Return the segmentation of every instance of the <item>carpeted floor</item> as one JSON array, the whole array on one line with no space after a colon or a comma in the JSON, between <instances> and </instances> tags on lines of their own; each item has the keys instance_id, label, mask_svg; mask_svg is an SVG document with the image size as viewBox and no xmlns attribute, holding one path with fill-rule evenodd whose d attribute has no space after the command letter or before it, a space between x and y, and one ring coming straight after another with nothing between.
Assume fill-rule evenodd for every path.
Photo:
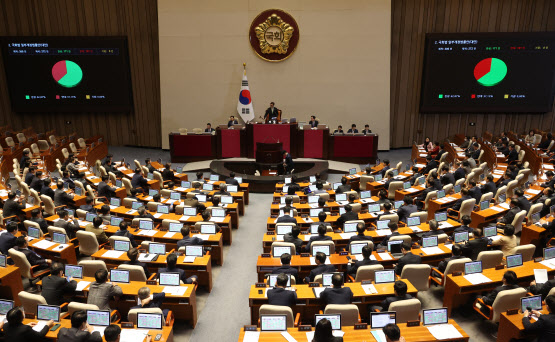
<instances>
[{"instance_id":1,"label":"carpeted floor","mask_svg":"<svg viewBox=\"0 0 555 342\"><path fill-rule=\"evenodd\" d=\"M233 245L224 248L224 265L220 267L213 267L214 288L210 295L205 291L198 291L198 324L194 330L184 324L175 324L174 329L174 338L176 342L199 341L237 341L240 328L251 321L248 303L248 297L250 286L256 282L256 261L258 256L262 251L262 239L270 210L271 194L251 194L250 203L246 208L245 216L240 217L240 228L233 231ZM452 316L470 336L471 341L496 341L492 334L497 331L497 327L484 321L475 314L469 306L455 311ZM154 160L161 158L163 162L169 161L169 152L155 149L151 149L124 147L110 147L109 151L113 154L116 161L124 157L131 162L135 158L143 163L145 158L149 157ZM419 293L418 298L422 301L422 308L432 308L441 307L444 291L440 288L433 288L428 291ZM383 160L387 158L393 163L410 161L410 149L403 149L380 153L379 157ZM341 174L329 174L329 182L339 181ZM178 167L184 164L173 164ZM205 176L210 172L206 169Z\"/></svg>"}]
</instances>

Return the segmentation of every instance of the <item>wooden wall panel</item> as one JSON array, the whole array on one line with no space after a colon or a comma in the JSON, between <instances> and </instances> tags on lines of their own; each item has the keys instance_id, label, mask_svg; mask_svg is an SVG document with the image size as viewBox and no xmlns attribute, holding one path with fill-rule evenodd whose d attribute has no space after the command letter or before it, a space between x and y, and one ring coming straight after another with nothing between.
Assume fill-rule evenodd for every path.
<instances>
[{"instance_id":1,"label":"wooden wall panel","mask_svg":"<svg viewBox=\"0 0 555 342\"><path fill-rule=\"evenodd\" d=\"M555 131L555 121L554 110L544 114L468 114L464 113L430 114L419 113L420 93L426 33L459 32L512 32L555 31L555 1L549 0L392 0L391 73L391 148L409 147L414 140L421 142L426 135L434 139L442 139L451 137L458 133L481 135L486 130L495 133L505 130L523 132L529 128L540 128ZM469 122L475 122L476 126L469 126Z\"/></svg>"},{"instance_id":2,"label":"wooden wall panel","mask_svg":"<svg viewBox=\"0 0 555 342\"><path fill-rule=\"evenodd\" d=\"M0 126L10 124L15 131L31 126L39 133L53 129L62 136L76 131L79 136L88 137L102 133L110 145L129 145L155 147L161 147L160 83L157 0L1 0L0 5L0 36L126 36L128 40L132 90L134 102L134 110L130 113L60 113L14 114L11 109L3 63L0 57ZM72 121L69 125L65 121Z\"/></svg>"}]
</instances>

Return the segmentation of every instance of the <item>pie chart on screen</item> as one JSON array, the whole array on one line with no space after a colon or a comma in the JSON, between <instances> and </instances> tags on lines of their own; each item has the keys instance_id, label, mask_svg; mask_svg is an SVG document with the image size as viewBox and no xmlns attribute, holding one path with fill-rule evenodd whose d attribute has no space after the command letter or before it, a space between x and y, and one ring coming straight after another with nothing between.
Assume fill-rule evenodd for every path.
<instances>
[{"instance_id":1,"label":"pie chart on screen","mask_svg":"<svg viewBox=\"0 0 555 342\"><path fill-rule=\"evenodd\" d=\"M52 68L52 75L55 81L60 85L67 88L71 88L77 86L81 81L83 77L83 72L79 65L74 62L67 60L63 60L57 62Z\"/></svg>"},{"instance_id":2,"label":"pie chart on screen","mask_svg":"<svg viewBox=\"0 0 555 342\"><path fill-rule=\"evenodd\" d=\"M495 58L488 58L482 60L475 66L474 71L474 76L479 84L488 87L494 86L501 82L505 77L507 73L507 65L501 59Z\"/></svg>"}]
</instances>

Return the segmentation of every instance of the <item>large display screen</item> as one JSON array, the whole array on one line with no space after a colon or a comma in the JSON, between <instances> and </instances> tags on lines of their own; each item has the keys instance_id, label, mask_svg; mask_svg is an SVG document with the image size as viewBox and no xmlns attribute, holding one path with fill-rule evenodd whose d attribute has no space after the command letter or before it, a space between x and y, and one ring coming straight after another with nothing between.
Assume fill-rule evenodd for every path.
<instances>
[{"instance_id":1,"label":"large display screen","mask_svg":"<svg viewBox=\"0 0 555 342\"><path fill-rule=\"evenodd\" d=\"M474 33L426 34L426 52L422 80L421 103L420 111L424 113L485 112L547 112L551 110L553 103L555 72L555 32L539 32L535 33Z\"/></svg>"},{"instance_id":2,"label":"large display screen","mask_svg":"<svg viewBox=\"0 0 555 342\"><path fill-rule=\"evenodd\" d=\"M132 99L127 42L126 37L4 37L0 39L13 112L41 112L78 111L82 112L103 111L107 112L118 111L129 111L132 107Z\"/></svg>"}]
</instances>

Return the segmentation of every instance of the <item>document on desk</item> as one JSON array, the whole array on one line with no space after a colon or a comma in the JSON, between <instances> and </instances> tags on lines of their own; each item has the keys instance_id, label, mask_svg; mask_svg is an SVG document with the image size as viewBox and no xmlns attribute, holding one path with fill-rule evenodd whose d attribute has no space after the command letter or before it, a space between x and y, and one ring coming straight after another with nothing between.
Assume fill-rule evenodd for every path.
<instances>
[{"instance_id":1,"label":"document on desk","mask_svg":"<svg viewBox=\"0 0 555 342\"><path fill-rule=\"evenodd\" d=\"M92 282L86 281L79 281L76 287L76 291L82 291Z\"/></svg>"},{"instance_id":2,"label":"document on desk","mask_svg":"<svg viewBox=\"0 0 555 342\"><path fill-rule=\"evenodd\" d=\"M549 260L544 260L540 262L542 264L547 267L551 268L551 269L555 268L555 259L547 259Z\"/></svg>"},{"instance_id":3,"label":"document on desk","mask_svg":"<svg viewBox=\"0 0 555 342\"><path fill-rule=\"evenodd\" d=\"M534 274L535 280L537 284L542 284L548 281L548 274L546 269L534 269Z\"/></svg>"},{"instance_id":4,"label":"document on desk","mask_svg":"<svg viewBox=\"0 0 555 342\"><path fill-rule=\"evenodd\" d=\"M391 230L389 229L380 229L375 231L378 236L386 236L391 234Z\"/></svg>"},{"instance_id":5,"label":"document on desk","mask_svg":"<svg viewBox=\"0 0 555 342\"><path fill-rule=\"evenodd\" d=\"M491 279L490 279L482 274L483 273L474 273L476 274L464 275L464 277L465 279L474 285L480 284L483 283L487 283L491 282Z\"/></svg>"},{"instance_id":6,"label":"document on desk","mask_svg":"<svg viewBox=\"0 0 555 342\"><path fill-rule=\"evenodd\" d=\"M44 328L42 327L46 326L46 321L38 321L37 323L32 329L38 332L39 332Z\"/></svg>"},{"instance_id":7,"label":"document on desk","mask_svg":"<svg viewBox=\"0 0 555 342\"><path fill-rule=\"evenodd\" d=\"M539 194L540 192L540 190L533 189L529 189L525 192L533 195Z\"/></svg>"},{"instance_id":8,"label":"document on desk","mask_svg":"<svg viewBox=\"0 0 555 342\"><path fill-rule=\"evenodd\" d=\"M102 337L103 335L104 337L104 330L107 328L103 326L90 326L93 328L93 332L98 331Z\"/></svg>"},{"instance_id":9,"label":"document on desk","mask_svg":"<svg viewBox=\"0 0 555 342\"><path fill-rule=\"evenodd\" d=\"M220 223L224 222L225 218L226 217L211 217L210 220L210 222Z\"/></svg>"},{"instance_id":10,"label":"document on desk","mask_svg":"<svg viewBox=\"0 0 555 342\"><path fill-rule=\"evenodd\" d=\"M498 206L495 206L488 208L498 212L501 212L505 210L504 208Z\"/></svg>"},{"instance_id":11,"label":"document on desk","mask_svg":"<svg viewBox=\"0 0 555 342\"><path fill-rule=\"evenodd\" d=\"M297 342L297 340L290 335L287 331L283 331L282 333L281 331L281 335L289 342Z\"/></svg>"},{"instance_id":12,"label":"document on desk","mask_svg":"<svg viewBox=\"0 0 555 342\"><path fill-rule=\"evenodd\" d=\"M413 165L419 168L422 168L427 166L424 164L417 164L419 163Z\"/></svg>"},{"instance_id":13,"label":"document on desk","mask_svg":"<svg viewBox=\"0 0 555 342\"><path fill-rule=\"evenodd\" d=\"M157 213L153 215L155 218L159 218L164 214L162 213Z\"/></svg>"},{"instance_id":14,"label":"document on desk","mask_svg":"<svg viewBox=\"0 0 555 342\"><path fill-rule=\"evenodd\" d=\"M157 257L157 254L148 254L148 258L146 253L140 253L138 259L141 262L149 262L153 260L153 259Z\"/></svg>"},{"instance_id":15,"label":"document on desk","mask_svg":"<svg viewBox=\"0 0 555 342\"><path fill-rule=\"evenodd\" d=\"M505 203L501 203L503 204L499 204L499 206L506 209L510 209L509 204Z\"/></svg>"},{"instance_id":16,"label":"document on desk","mask_svg":"<svg viewBox=\"0 0 555 342\"><path fill-rule=\"evenodd\" d=\"M497 241L501 239L502 235L494 235L496 236L491 236L490 238L493 242Z\"/></svg>"},{"instance_id":17,"label":"document on desk","mask_svg":"<svg viewBox=\"0 0 555 342\"><path fill-rule=\"evenodd\" d=\"M145 338L148 334L149 330L143 329L122 329L120 335L120 342L131 342L144 341Z\"/></svg>"},{"instance_id":18,"label":"document on desk","mask_svg":"<svg viewBox=\"0 0 555 342\"><path fill-rule=\"evenodd\" d=\"M256 342L259 340L260 332L261 331L245 331L244 335L243 342Z\"/></svg>"},{"instance_id":19,"label":"document on desk","mask_svg":"<svg viewBox=\"0 0 555 342\"><path fill-rule=\"evenodd\" d=\"M451 324L438 324L440 325L436 325L428 326L428 328L429 332L438 340L461 338L463 337L461 333Z\"/></svg>"},{"instance_id":20,"label":"document on desk","mask_svg":"<svg viewBox=\"0 0 555 342\"><path fill-rule=\"evenodd\" d=\"M316 257L310 257L310 261L311 265L316 265L315 258ZM326 265L330 265L331 263L329 259L329 257L327 257L325 263Z\"/></svg>"},{"instance_id":21,"label":"document on desk","mask_svg":"<svg viewBox=\"0 0 555 342\"><path fill-rule=\"evenodd\" d=\"M389 253L385 252L381 253L377 253L379 257L383 260L391 260L393 259Z\"/></svg>"},{"instance_id":22,"label":"document on desk","mask_svg":"<svg viewBox=\"0 0 555 342\"><path fill-rule=\"evenodd\" d=\"M371 330L371 332L373 336L376 340L378 342L386 342L386 338L384 332L383 334L383 330Z\"/></svg>"},{"instance_id":23,"label":"document on desk","mask_svg":"<svg viewBox=\"0 0 555 342\"><path fill-rule=\"evenodd\" d=\"M452 250L453 245L451 244L445 244L444 246L450 250Z\"/></svg>"},{"instance_id":24,"label":"document on desk","mask_svg":"<svg viewBox=\"0 0 555 342\"><path fill-rule=\"evenodd\" d=\"M406 192L410 193L419 191L419 189L415 188L409 188L405 190Z\"/></svg>"},{"instance_id":25,"label":"document on desk","mask_svg":"<svg viewBox=\"0 0 555 342\"><path fill-rule=\"evenodd\" d=\"M440 223L439 226L440 229L445 228L449 228L453 227L453 225L446 221L444 221Z\"/></svg>"},{"instance_id":26,"label":"document on desk","mask_svg":"<svg viewBox=\"0 0 555 342\"><path fill-rule=\"evenodd\" d=\"M366 294L377 294L378 292L374 285L372 284L367 284L365 285L361 285Z\"/></svg>"},{"instance_id":27,"label":"document on desk","mask_svg":"<svg viewBox=\"0 0 555 342\"><path fill-rule=\"evenodd\" d=\"M33 244L32 248L33 247L44 249L47 249L57 244L46 240L43 240Z\"/></svg>"},{"instance_id":28,"label":"document on desk","mask_svg":"<svg viewBox=\"0 0 555 342\"><path fill-rule=\"evenodd\" d=\"M179 220L180 221L188 221L192 216L183 215Z\"/></svg>"},{"instance_id":29,"label":"document on desk","mask_svg":"<svg viewBox=\"0 0 555 342\"><path fill-rule=\"evenodd\" d=\"M126 214L133 214L137 212L137 210L133 209L131 209L127 211Z\"/></svg>"},{"instance_id":30,"label":"document on desk","mask_svg":"<svg viewBox=\"0 0 555 342\"><path fill-rule=\"evenodd\" d=\"M177 286L165 286L162 291L162 292L175 296L183 296L185 293L187 289L187 287Z\"/></svg>"},{"instance_id":31,"label":"document on desk","mask_svg":"<svg viewBox=\"0 0 555 342\"><path fill-rule=\"evenodd\" d=\"M279 241L278 242L284 241L284 235L276 235L275 237L275 241Z\"/></svg>"},{"instance_id":32,"label":"document on desk","mask_svg":"<svg viewBox=\"0 0 555 342\"><path fill-rule=\"evenodd\" d=\"M175 232L168 232L166 233L165 233L163 237L166 238L171 238L177 233Z\"/></svg>"},{"instance_id":33,"label":"document on desk","mask_svg":"<svg viewBox=\"0 0 555 342\"><path fill-rule=\"evenodd\" d=\"M193 236L203 240L209 240L210 235L208 234L196 234Z\"/></svg>"},{"instance_id":34,"label":"document on desk","mask_svg":"<svg viewBox=\"0 0 555 342\"><path fill-rule=\"evenodd\" d=\"M312 223L314 222L312 218L308 217L304 218L304 221L307 223Z\"/></svg>"},{"instance_id":35,"label":"document on desk","mask_svg":"<svg viewBox=\"0 0 555 342\"><path fill-rule=\"evenodd\" d=\"M545 169L552 170L554 169L554 166L553 165L543 164L543 168Z\"/></svg>"},{"instance_id":36,"label":"document on desk","mask_svg":"<svg viewBox=\"0 0 555 342\"><path fill-rule=\"evenodd\" d=\"M124 254L126 252L122 251L108 250L110 251L106 251L102 256L102 257L109 258L118 258Z\"/></svg>"},{"instance_id":37,"label":"document on desk","mask_svg":"<svg viewBox=\"0 0 555 342\"><path fill-rule=\"evenodd\" d=\"M425 247L420 249L424 252L427 256L428 255L440 254L445 253L445 252L438 247Z\"/></svg>"},{"instance_id":38,"label":"document on desk","mask_svg":"<svg viewBox=\"0 0 555 342\"><path fill-rule=\"evenodd\" d=\"M346 240L352 238L350 237L355 236L358 234L356 233L340 233L341 238Z\"/></svg>"},{"instance_id":39,"label":"document on desk","mask_svg":"<svg viewBox=\"0 0 555 342\"><path fill-rule=\"evenodd\" d=\"M185 256L183 262L186 263L194 263L196 258L195 256Z\"/></svg>"},{"instance_id":40,"label":"document on desk","mask_svg":"<svg viewBox=\"0 0 555 342\"><path fill-rule=\"evenodd\" d=\"M155 235L158 232L155 230L139 230L141 231L137 234L140 235L147 236L151 236L151 237Z\"/></svg>"}]
</instances>

